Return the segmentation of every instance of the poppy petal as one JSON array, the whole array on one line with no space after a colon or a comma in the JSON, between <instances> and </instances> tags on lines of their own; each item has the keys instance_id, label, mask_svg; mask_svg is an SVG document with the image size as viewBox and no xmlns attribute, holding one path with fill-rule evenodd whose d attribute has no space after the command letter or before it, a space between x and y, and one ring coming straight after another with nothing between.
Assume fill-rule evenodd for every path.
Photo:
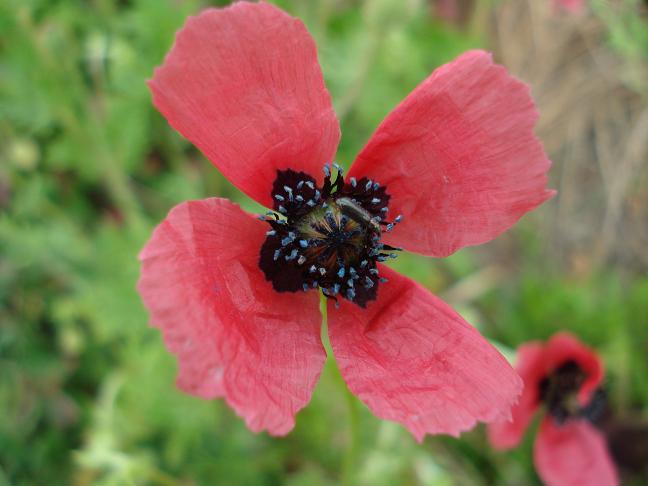
<instances>
[{"instance_id":1,"label":"poppy petal","mask_svg":"<svg viewBox=\"0 0 648 486\"><path fill-rule=\"evenodd\" d=\"M168 349L177 356L179 364L178 386L186 392L205 398L223 397L253 431L267 430L274 435L283 435L293 428L295 414L308 403L326 357L320 338L321 319L317 293L281 294L275 292L258 267L258 256L267 226L244 212L228 200L213 198L186 202L176 206L156 229L140 255L142 266L138 289L151 316L151 324L161 329Z\"/></svg>"},{"instance_id":2,"label":"poppy petal","mask_svg":"<svg viewBox=\"0 0 648 486\"><path fill-rule=\"evenodd\" d=\"M585 0L554 0L553 3L554 10L558 11L561 9L569 13L575 14L579 13L584 10L585 6Z\"/></svg>"},{"instance_id":3,"label":"poppy petal","mask_svg":"<svg viewBox=\"0 0 648 486\"><path fill-rule=\"evenodd\" d=\"M551 164L533 131L538 115L527 86L510 76L503 67L493 64L490 54L482 51L471 51L438 69L409 95L382 123L360 154L350 170L350 176L367 176L385 186L391 197L390 214L403 216L403 222L391 233L385 235L386 243L422 254L444 258L462 247L484 243L491 240L514 224L519 218L551 197L555 193L546 189L547 172Z\"/></svg>"},{"instance_id":4,"label":"poppy petal","mask_svg":"<svg viewBox=\"0 0 648 486\"><path fill-rule=\"evenodd\" d=\"M618 484L617 472L607 449L607 445L603 435L589 423L581 420L568 422L561 426L556 426L550 418L546 418L541 425L534 447L534 462L539 475L548 486L578 485L585 486L610 486Z\"/></svg>"},{"instance_id":5,"label":"poppy petal","mask_svg":"<svg viewBox=\"0 0 648 486\"><path fill-rule=\"evenodd\" d=\"M328 322L331 345L342 374L350 390L355 394L380 418L399 422L408 428L420 442L426 434L446 433L456 436L461 432L469 429L478 421L488 422L509 416L511 407L521 392L522 382L504 357L450 307L418 284L382 265L379 272L390 280L379 287L377 301L368 304L367 310L342 300L340 310L329 305Z\"/></svg>"},{"instance_id":6,"label":"poppy petal","mask_svg":"<svg viewBox=\"0 0 648 486\"><path fill-rule=\"evenodd\" d=\"M519 400L511 409L512 420L492 423L488 427L488 437L491 444L498 449L506 449L514 447L519 444L539 404L539 382L545 376L542 367L543 345L538 342L530 342L523 345L518 349L517 356L516 370L524 382L524 388Z\"/></svg>"},{"instance_id":7,"label":"poppy petal","mask_svg":"<svg viewBox=\"0 0 648 486\"><path fill-rule=\"evenodd\" d=\"M315 43L301 21L266 3L238 2L228 8L208 9L199 15L191 18L177 35L174 46L149 82L154 104L174 128L198 147L205 155L234 185L266 207L272 207L271 190L278 169L290 168L311 174L322 182L322 165L333 159L341 132L318 63Z\"/></svg>"}]
</instances>

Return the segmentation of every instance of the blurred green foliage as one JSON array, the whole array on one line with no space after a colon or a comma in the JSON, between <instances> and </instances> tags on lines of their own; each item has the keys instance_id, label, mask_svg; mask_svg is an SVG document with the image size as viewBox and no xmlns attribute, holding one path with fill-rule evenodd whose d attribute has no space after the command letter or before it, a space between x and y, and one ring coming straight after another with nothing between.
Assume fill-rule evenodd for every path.
<instances>
[{"instance_id":1,"label":"blurred green foliage","mask_svg":"<svg viewBox=\"0 0 648 486\"><path fill-rule=\"evenodd\" d=\"M335 364L329 360L312 402L299 416L296 429L283 440L250 433L222 402L204 402L174 389L175 361L164 349L158 332L147 327L147 317L135 289L139 269L136 257L155 224L179 201L216 195L230 197L252 211L256 209L153 109L145 81L163 58L184 18L206 6L198 0L67 1L7 0L0 2L0 417L0 484L313 484L337 484L348 439L348 413ZM474 298L454 300L464 315L508 351L528 339L542 339L559 329L569 329L600 350L608 363L611 401L618 413L645 413L648 402L648 279L609 266L579 278L547 265L542 236L534 232L533 219L528 218L506 238L517 243L511 272ZM428 3L421 1L309 1L287 0L276 3L304 20L318 42L322 67L344 130L338 161L348 165L382 118L435 67L467 49L484 44L479 35L453 29L432 18ZM489 451L481 428L457 440L435 436L420 446L396 424L380 422L360 405L361 442L356 468L359 484L537 484L530 458L530 439L519 450L504 455ZM479 278L493 247L464 251L442 262L406 255L397 267L437 292L458 287L466 279ZM632 57L646 42L629 42L615 25L611 39Z\"/></svg>"}]
</instances>

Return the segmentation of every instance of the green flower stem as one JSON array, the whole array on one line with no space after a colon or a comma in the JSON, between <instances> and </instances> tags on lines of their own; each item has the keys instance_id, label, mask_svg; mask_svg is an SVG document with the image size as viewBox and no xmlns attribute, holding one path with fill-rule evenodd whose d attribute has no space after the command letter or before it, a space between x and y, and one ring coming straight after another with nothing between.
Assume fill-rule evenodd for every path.
<instances>
[{"instance_id":1,"label":"green flower stem","mask_svg":"<svg viewBox=\"0 0 648 486\"><path fill-rule=\"evenodd\" d=\"M355 478L358 466L358 462L360 438L360 411L356 397L349 390L336 363L335 368L335 377L347 403L348 415L348 446L342 462L341 471L341 484L344 486L350 486L356 484ZM322 331L322 339L328 356L333 356L332 350L328 335L327 300L322 293L320 300L320 308L323 320Z\"/></svg>"},{"instance_id":2,"label":"green flower stem","mask_svg":"<svg viewBox=\"0 0 648 486\"><path fill-rule=\"evenodd\" d=\"M356 484L355 477L358 466L359 446L359 407L356 399L346 386L340 375L340 382L345 394L348 408L349 418L349 444L344 459L342 471L342 484L350 486Z\"/></svg>"}]
</instances>

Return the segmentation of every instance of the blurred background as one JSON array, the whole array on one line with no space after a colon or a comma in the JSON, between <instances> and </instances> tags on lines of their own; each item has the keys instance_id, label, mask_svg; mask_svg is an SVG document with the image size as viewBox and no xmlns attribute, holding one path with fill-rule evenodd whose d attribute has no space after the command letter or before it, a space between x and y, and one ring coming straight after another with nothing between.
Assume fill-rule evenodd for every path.
<instances>
[{"instance_id":1,"label":"blurred background","mask_svg":"<svg viewBox=\"0 0 648 486\"><path fill-rule=\"evenodd\" d=\"M176 363L164 349L159 332L147 326L148 317L134 288L140 270L136 257L153 228L177 202L221 195L256 209L153 109L145 82L172 44L174 33L188 16L215 2L192 0L0 0L0 485L67 485L338 484L349 440L349 414L334 361L329 359L311 404L299 414L295 430L283 440L254 434L220 401L208 402L179 393L174 386ZM610 412L605 430L625 484L648 484L648 33L648 5L638 0L583 0L581 8L563 8L558 0L312 0L283 0L275 3L303 19L318 43L321 63L344 133L337 161L348 166L383 117L436 67L472 47L487 48L514 74L530 84L541 113L537 132L554 162L550 183L560 194L495 241L441 260L405 255L394 265L448 301L512 359L519 343L567 329L600 352L606 364ZM531 462L532 430L521 447L506 454L489 449L481 426L457 439L429 436L421 446L400 426L377 420L360 404L361 441L354 467L356 484L497 485L540 484Z\"/></svg>"}]
</instances>

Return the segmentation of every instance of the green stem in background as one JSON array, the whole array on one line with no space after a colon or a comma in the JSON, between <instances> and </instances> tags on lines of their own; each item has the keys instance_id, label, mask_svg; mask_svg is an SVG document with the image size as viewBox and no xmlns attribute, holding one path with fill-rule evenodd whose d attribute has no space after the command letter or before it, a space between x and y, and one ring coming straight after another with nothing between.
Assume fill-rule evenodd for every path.
<instances>
[{"instance_id":1,"label":"green stem in background","mask_svg":"<svg viewBox=\"0 0 648 486\"><path fill-rule=\"evenodd\" d=\"M335 365L335 378L347 404L348 414L348 428L349 432L348 441L348 446L342 462L341 471L341 484L344 486L350 486L356 484L355 478L359 463L360 431L360 411L356 397L350 392L336 364ZM333 355L328 335L327 300L322 293L320 296L320 310L323 318L322 333L322 341L329 357Z\"/></svg>"},{"instance_id":2,"label":"green stem in background","mask_svg":"<svg viewBox=\"0 0 648 486\"><path fill-rule=\"evenodd\" d=\"M363 88L368 78L381 44L383 38L372 30L369 30L368 37L361 56L355 70L355 75L348 88L341 98L336 107L336 112L341 124L345 121L347 117L351 112L358 98L361 96Z\"/></svg>"}]
</instances>

